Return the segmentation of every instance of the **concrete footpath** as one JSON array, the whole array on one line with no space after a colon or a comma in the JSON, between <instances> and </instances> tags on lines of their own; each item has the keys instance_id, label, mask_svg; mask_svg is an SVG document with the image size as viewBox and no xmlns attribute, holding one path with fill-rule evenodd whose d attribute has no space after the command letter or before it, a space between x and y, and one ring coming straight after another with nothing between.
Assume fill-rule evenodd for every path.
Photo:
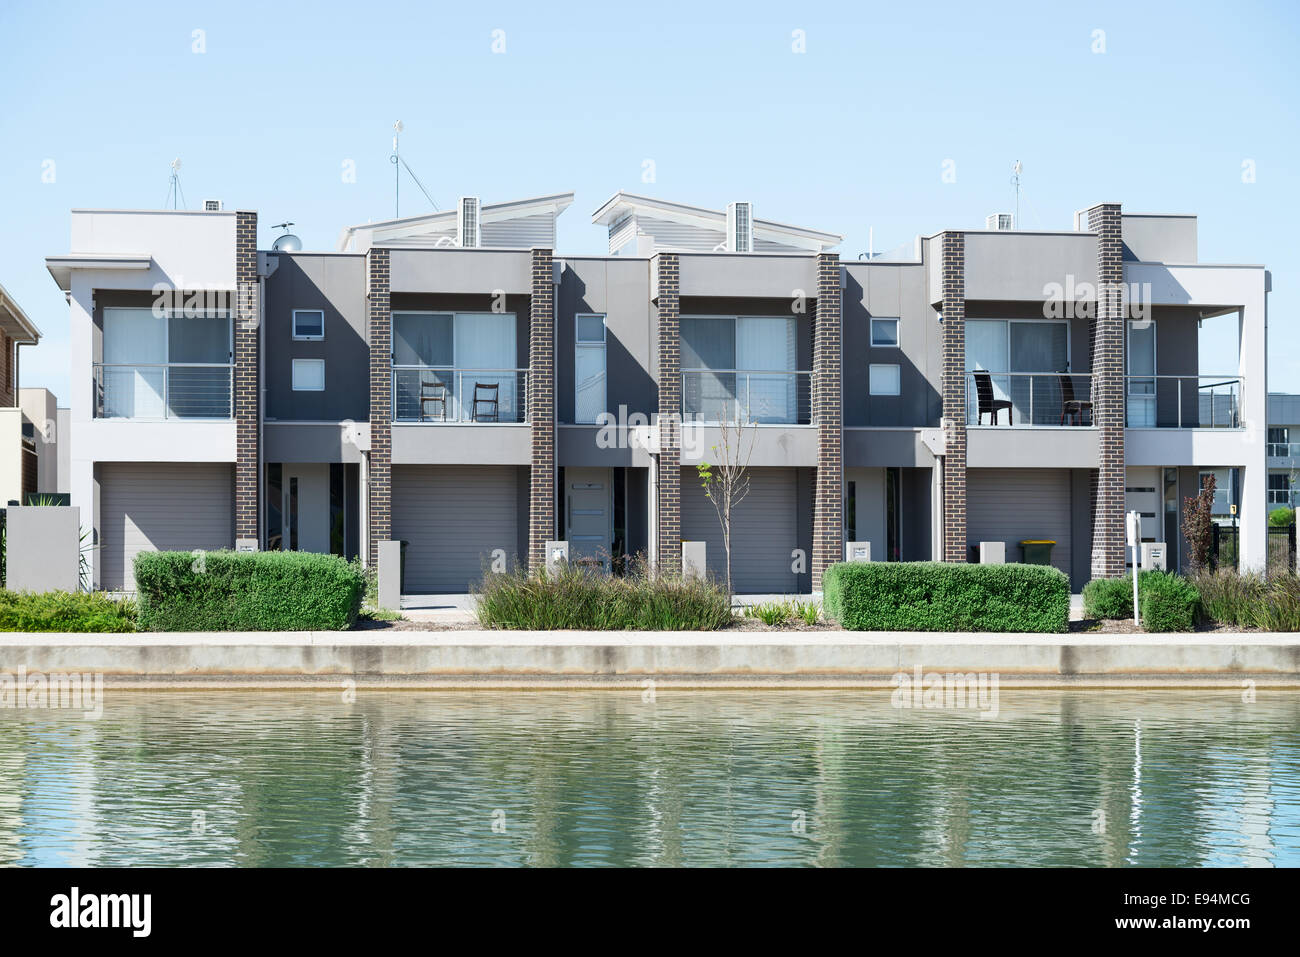
<instances>
[{"instance_id":1,"label":"concrete footpath","mask_svg":"<svg viewBox=\"0 0 1300 957\"><path fill-rule=\"evenodd\" d=\"M122 687L339 687L346 679L364 687L463 688L628 687L653 679L657 686L722 688L783 687L889 687L896 673L990 673L1005 687L1175 687L1239 685L1248 678L1261 687L1300 687L1300 634L1070 635L811 632L529 632L425 631L122 634L0 634L0 673L102 673L107 684Z\"/></svg>"}]
</instances>

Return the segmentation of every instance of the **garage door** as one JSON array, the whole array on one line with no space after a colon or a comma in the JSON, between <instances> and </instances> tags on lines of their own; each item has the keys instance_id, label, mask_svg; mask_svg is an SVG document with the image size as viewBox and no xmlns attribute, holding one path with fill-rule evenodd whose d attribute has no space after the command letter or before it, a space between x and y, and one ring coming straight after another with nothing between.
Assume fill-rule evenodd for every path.
<instances>
[{"instance_id":1,"label":"garage door","mask_svg":"<svg viewBox=\"0 0 1300 957\"><path fill-rule=\"evenodd\" d=\"M100 548L98 554L100 588L134 590L133 559L142 550L230 549L233 545L233 467L228 464L140 463L100 465Z\"/></svg>"},{"instance_id":2,"label":"garage door","mask_svg":"<svg viewBox=\"0 0 1300 957\"><path fill-rule=\"evenodd\" d=\"M405 590L409 593L463 592L480 579L485 562L490 562L494 550L501 549L512 565L518 550L517 519L517 468L508 467L395 466L392 471L392 525L394 538L407 541Z\"/></svg>"},{"instance_id":3,"label":"garage door","mask_svg":"<svg viewBox=\"0 0 1300 957\"><path fill-rule=\"evenodd\" d=\"M749 473L749 492L732 514L732 566L733 586L737 593L794 593L797 587L796 577L792 570L792 552L798 545L797 483L795 469L750 468ZM681 484L682 539L707 542L706 554L709 571L721 581L725 579L725 553L720 521L714 506L706 497L696 469L683 469Z\"/></svg>"},{"instance_id":4,"label":"garage door","mask_svg":"<svg viewBox=\"0 0 1300 957\"><path fill-rule=\"evenodd\" d=\"M1012 470L970 469L967 474L968 541L974 544L983 541L1002 541L1006 543L1007 561L1021 562L1020 540L1047 539L1056 541L1051 562L1067 574L1071 574L1071 486L1069 470L1023 469Z\"/></svg>"}]
</instances>

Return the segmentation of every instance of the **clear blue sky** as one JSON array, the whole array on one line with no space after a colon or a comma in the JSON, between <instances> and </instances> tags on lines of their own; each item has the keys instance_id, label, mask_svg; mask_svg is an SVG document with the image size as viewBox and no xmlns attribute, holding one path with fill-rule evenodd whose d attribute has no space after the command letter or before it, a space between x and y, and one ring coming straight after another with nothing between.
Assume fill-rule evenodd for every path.
<instances>
[{"instance_id":1,"label":"clear blue sky","mask_svg":"<svg viewBox=\"0 0 1300 957\"><path fill-rule=\"evenodd\" d=\"M1120 201L1131 211L1198 213L1201 261L1265 263L1272 269L1270 390L1300 391L1296 246L1300 3L1269 3L737 3L399 3L270 2L75 4L5 0L0 7L0 91L0 279L47 335L40 348L24 352L23 382L67 394L67 309L41 260L68 249L70 207L162 207L172 158L183 158L182 187L191 207L210 197L259 212L264 246L274 238L269 225L289 218L308 248L332 249L342 226L392 216L391 123L404 120L403 153L443 209L464 193L494 201L572 189L578 198L559 223L561 252L602 252L606 239L589 214L619 188L716 207L734 198L752 199L757 215L843 233L845 258L865 250L870 227L878 251L943 228L982 226L986 213L1011 208L1010 165L1024 162L1022 226L1070 229L1073 211L1099 201ZM409 180L402 185L404 215L430 208ZM645 159L655 162L656 182L641 182ZM942 182L944 160L955 162L956 183ZM1256 182L1242 183L1244 160L1255 162ZM792 52L794 30L804 31L806 53ZM343 182L343 161L355 161L356 182ZM505 53L493 53L493 30L504 31ZM193 31L202 29L206 53L193 53ZM1104 31L1105 53L1094 52L1096 30ZM41 181L51 159L55 182Z\"/></svg>"}]
</instances>

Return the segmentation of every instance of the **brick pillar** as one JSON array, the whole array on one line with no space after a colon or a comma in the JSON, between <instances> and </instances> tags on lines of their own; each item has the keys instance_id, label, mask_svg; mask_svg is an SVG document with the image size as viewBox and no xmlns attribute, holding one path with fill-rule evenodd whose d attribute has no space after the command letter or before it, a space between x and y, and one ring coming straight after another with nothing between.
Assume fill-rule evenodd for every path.
<instances>
[{"instance_id":1,"label":"brick pillar","mask_svg":"<svg viewBox=\"0 0 1300 957\"><path fill-rule=\"evenodd\" d=\"M1091 577L1119 577L1125 573L1124 543L1125 539L1124 355L1125 312L1120 204L1102 204L1087 210L1088 229L1097 234L1097 309L1091 327L1093 419L1099 431L1100 457L1099 466L1092 478L1092 536Z\"/></svg>"},{"instance_id":2,"label":"brick pillar","mask_svg":"<svg viewBox=\"0 0 1300 957\"><path fill-rule=\"evenodd\" d=\"M545 543L556 535L555 381L555 326L553 288L553 254L550 248L534 248L532 252L529 339L529 373L526 385L531 435L531 459L529 533L529 568L534 569L545 567Z\"/></svg>"},{"instance_id":3,"label":"brick pillar","mask_svg":"<svg viewBox=\"0 0 1300 957\"><path fill-rule=\"evenodd\" d=\"M367 254L367 320L370 351L370 447L367 477L368 516L368 562L371 567L378 566L378 543L392 538L391 508L392 498L391 463L392 396L392 342L389 249L372 247Z\"/></svg>"},{"instance_id":4,"label":"brick pillar","mask_svg":"<svg viewBox=\"0 0 1300 957\"><path fill-rule=\"evenodd\" d=\"M968 561L966 510L966 386L964 257L964 233L950 231L943 234L941 272L942 294L942 359L943 419L946 447L943 465L944 488L943 495L944 548L942 560L950 562Z\"/></svg>"},{"instance_id":5,"label":"brick pillar","mask_svg":"<svg viewBox=\"0 0 1300 957\"><path fill-rule=\"evenodd\" d=\"M235 538L260 541L260 530L259 365L260 290L257 265L257 212L237 211L236 216L235 261L236 296L234 335L234 377L233 412L236 423L236 456L234 491Z\"/></svg>"},{"instance_id":6,"label":"brick pillar","mask_svg":"<svg viewBox=\"0 0 1300 957\"><path fill-rule=\"evenodd\" d=\"M811 392L812 419L817 428L817 462L813 520L812 589L821 590L824 569L842 559L843 544L842 375L842 294L840 282L841 268L838 253L824 253L817 256L817 285L815 311L813 317L813 362Z\"/></svg>"},{"instance_id":7,"label":"brick pillar","mask_svg":"<svg viewBox=\"0 0 1300 957\"><path fill-rule=\"evenodd\" d=\"M680 294L679 255L672 253L662 253L656 256L658 317L658 416L660 448L657 469L657 535L658 541L657 566L666 571L681 570L681 424L682 391L680 348Z\"/></svg>"}]
</instances>

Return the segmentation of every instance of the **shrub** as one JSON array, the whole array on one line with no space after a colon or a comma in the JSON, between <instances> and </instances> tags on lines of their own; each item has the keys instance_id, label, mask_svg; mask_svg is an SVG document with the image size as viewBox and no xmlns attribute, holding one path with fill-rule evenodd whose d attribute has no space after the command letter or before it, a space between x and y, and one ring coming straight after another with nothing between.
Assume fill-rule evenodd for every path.
<instances>
[{"instance_id":1,"label":"shrub","mask_svg":"<svg viewBox=\"0 0 1300 957\"><path fill-rule=\"evenodd\" d=\"M1065 632L1068 627L1070 591L1068 577L1054 567L1022 564L984 565L931 562L857 562L832 565L823 577L825 614L851 630Z\"/></svg>"},{"instance_id":2,"label":"shrub","mask_svg":"<svg viewBox=\"0 0 1300 957\"><path fill-rule=\"evenodd\" d=\"M1184 536L1188 546L1189 562L1193 571L1209 566L1213 545L1213 523L1212 512L1214 496L1216 488L1216 479L1212 473L1205 477L1202 488L1197 496L1185 498L1183 509L1183 522Z\"/></svg>"},{"instance_id":3,"label":"shrub","mask_svg":"<svg viewBox=\"0 0 1300 957\"><path fill-rule=\"evenodd\" d=\"M488 628L543 630L571 629L592 630L715 630L733 622L730 598L715 582L685 579L679 575L652 575L637 567L625 577L614 577L570 563L549 574L543 569L531 574L521 570L499 574L486 573L476 591L478 621Z\"/></svg>"},{"instance_id":4,"label":"shrub","mask_svg":"<svg viewBox=\"0 0 1300 957\"><path fill-rule=\"evenodd\" d=\"M1300 579L1288 572L1268 579L1263 600L1255 604L1249 623L1266 631L1300 631Z\"/></svg>"},{"instance_id":5,"label":"shrub","mask_svg":"<svg viewBox=\"0 0 1300 957\"><path fill-rule=\"evenodd\" d=\"M1179 575L1156 571L1146 571L1139 576L1139 597L1142 627L1149 632L1180 632L1194 630L1200 607L1200 598L1195 586Z\"/></svg>"},{"instance_id":6,"label":"shrub","mask_svg":"<svg viewBox=\"0 0 1300 957\"><path fill-rule=\"evenodd\" d=\"M1269 512L1268 521L1268 525L1276 527L1286 527L1295 524L1296 518L1295 508L1286 507L1279 507Z\"/></svg>"},{"instance_id":7,"label":"shrub","mask_svg":"<svg viewBox=\"0 0 1300 957\"><path fill-rule=\"evenodd\" d=\"M141 630L155 631L272 630L342 630L354 624L366 585L360 569L340 557L301 552L278 552L241 553L218 551L196 555L186 552L141 552L135 559L135 576L139 599L139 623Z\"/></svg>"},{"instance_id":8,"label":"shrub","mask_svg":"<svg viewBox=\"0 0 1300 957\"><path fill-rule=\"evenodd\" d=\"M73 593L58 591L41 593L0 591L0 632L130 632L136 629L136 606L129 600L112 599L101 593Z\"/></svg>"},{"instance_id":9,"label":"shrub","mask_svg":"<svg viewBox=\"0 0 1300 957\"><path fill-rule=\"evenodd\" d=\"M1085 614L1087 618L1108 620L1119 619L1131 619L1133 614L1132 580L1129 576L1124 578L1093 579L1085 585L1082 594Z\"/></svg>"},{"instance_id":10,"label":"shrub","mask_svg":"<svg viewBox=\"0 0 1300 957\"><path fill-rule=\"evenodd\" d=\"M803 620L805 624L812 626L818 623L820 616L820 608L816 602L795 602L794 607L794 612L795 616Z\"/></svg>"},{"instance_id":11,"label":"shrub","mask_svg":"<svg viewBox=\"0 0 1300 957\"><path fill-rule=\"evenodd\" d=\"M1243 627L1256 627L1270 631L1300 631L1300 579L1287 571L1266 577L1255 573L1239 573L1235 569L1223 568L1213 572L1203 571L1195 575L1192 580L1201 596L1204 612L1211 619L1222 624Z\"/></svg>"}]
</instances>

